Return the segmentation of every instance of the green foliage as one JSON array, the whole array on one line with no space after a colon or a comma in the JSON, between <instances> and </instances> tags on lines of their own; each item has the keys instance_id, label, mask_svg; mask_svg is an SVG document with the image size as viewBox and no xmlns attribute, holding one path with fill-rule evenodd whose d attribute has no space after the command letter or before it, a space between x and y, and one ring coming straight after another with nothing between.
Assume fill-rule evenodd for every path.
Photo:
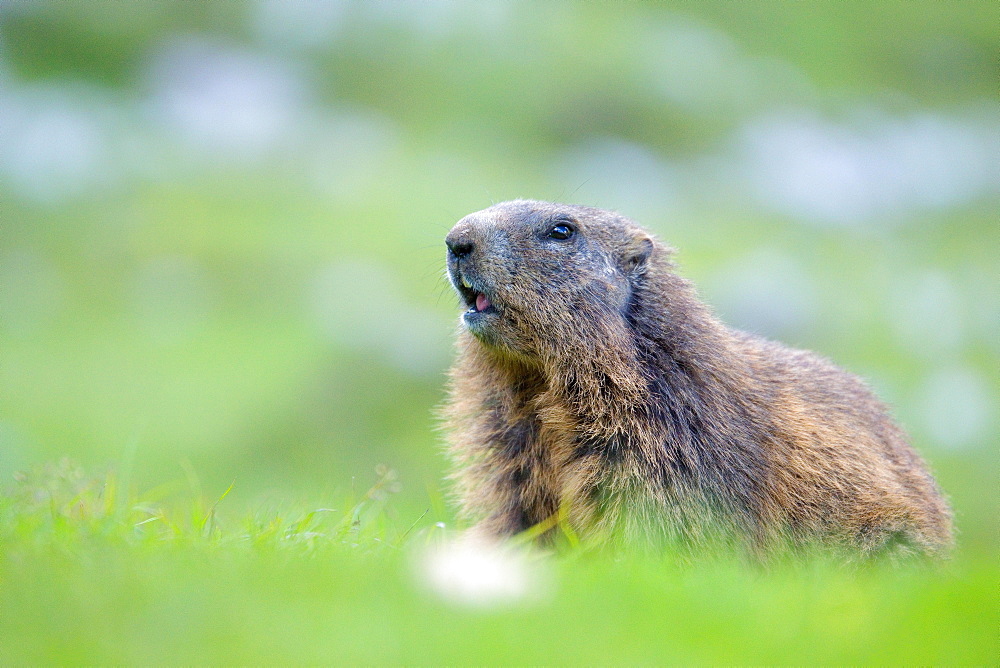
<instances>
[{"instance_id":1,"label":"green foliage","mask_svg":"<svg viewBox=\"0 0 1000 668\"><path fill-rule=\"evenodd\" d=\"M225 513L226 493L204 499L189 490L166 499L165 489L129 493L115 474L90 476L64 461L20 477L0 506L0 662L5 664L258 663L554 664L775 663L816 664L983 664L996 658L998 613L991 560L963 558L943 567L874 565L852 569L820 560L796 561L761 569L721 556L692 561L567 546L561 554L528 562L543 573L534 591L522 599L471 605L441 597L423 568L429 546L445 545L446 532L419 519L405 527L389 517L392 471L385 471L368 491L336 508L260 510L242 518Z\"/></svg>"},{"instance_id":2,"label":"green foliage","mask_svg":"<svg viewBox=\"0 0 1000 668\"><path fill-rule=\"evenodd\" d=\"M80 466L66 459L16 476L16 485L0 498L0 538L8 554L22 550L55 548L70 551L87 546L88 541L102 541L123 547L161 549L165 544L206 549L247 547L265 549L296 548L308 553L320 542L367 549L382 545L398 548L408 532L399 532L389 525L384 508L391 494L398 492L397 472L381 467L375 484L357 498L345 497L343 507L284 512L278 509L253 513L230 528L217 511L236 484L232 484L216 498L206 498L199 493L200 485L192 470L187 480L188 492L180 496L173 485L160 486L139 495L129 490L115 471L101 476L87 476Z\"/></svg>"}]
</instances>

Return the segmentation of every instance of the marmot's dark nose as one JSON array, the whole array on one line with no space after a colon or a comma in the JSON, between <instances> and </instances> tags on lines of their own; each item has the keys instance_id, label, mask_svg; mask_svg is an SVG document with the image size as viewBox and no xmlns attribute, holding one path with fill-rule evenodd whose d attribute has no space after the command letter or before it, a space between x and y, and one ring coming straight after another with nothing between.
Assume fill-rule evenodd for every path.
<instances>
[{"instance_id":1,"label":"marmot's dark nose","mask_svg":"<svg viewBox=\"0 0 1000 668\"><path fill-rule=\"evenodd\" d=\"M446 245L451 253L458 258L464 257L470 254L474 248L474 243L466 238L456 238L448 237L446 240Z\"/></svg>"}]
</instances>

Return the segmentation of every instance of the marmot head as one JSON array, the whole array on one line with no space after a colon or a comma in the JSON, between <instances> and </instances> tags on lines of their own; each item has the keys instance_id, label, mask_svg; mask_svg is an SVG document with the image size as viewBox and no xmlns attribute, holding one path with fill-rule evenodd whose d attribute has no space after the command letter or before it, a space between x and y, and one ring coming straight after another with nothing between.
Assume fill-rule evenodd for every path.
<instances>
[{"instance_id":1,"label":"marmot head","mask_svg":"<svg viewBox=\"0 0 1000 668\"><path fill-rule=\"evenodd\" d=\"M486 346L527 358L569 353L601 346L603 338L622 331L633 292L656 254L667 254L646 232L628 219L608 211L588 207L522 200L501 203L464 217L446 236L448 276L467 308L462 320L470 332Z\"/></svg>"}]
</instances>

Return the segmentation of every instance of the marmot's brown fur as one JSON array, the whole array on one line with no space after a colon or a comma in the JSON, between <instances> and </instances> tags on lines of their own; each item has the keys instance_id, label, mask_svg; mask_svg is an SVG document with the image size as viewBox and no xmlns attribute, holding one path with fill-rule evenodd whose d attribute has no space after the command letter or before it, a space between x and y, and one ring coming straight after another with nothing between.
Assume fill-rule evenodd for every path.
<instances>
[{"instance_id":1,"label":"marmot's brown fur","mask_svg":"<svg viewBox=\"0 0 1000 668\"><path fill-rule=\"evenodd\" d=\"M578 534L591 535L622 531L698 544L719 533L741 537L753 553L780 543L838 545L863 555L892 551L944 553L952 542L950 513L930 474L882 405L861 380L817 356L726 328L698 298L691 284L674 273L670 250L624 216L593 208L520 200L499 204L463 218L447 236L449 275L466 306L446 414L462 515L490 536L507 536L550 521L558 512Z\"/></svg>"}]
</instances>

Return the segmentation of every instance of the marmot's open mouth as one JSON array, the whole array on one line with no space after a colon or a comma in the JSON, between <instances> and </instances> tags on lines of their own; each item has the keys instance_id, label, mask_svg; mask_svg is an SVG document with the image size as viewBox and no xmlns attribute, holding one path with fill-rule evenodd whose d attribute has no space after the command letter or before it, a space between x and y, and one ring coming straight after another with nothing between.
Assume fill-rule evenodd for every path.
<instances>
[{"instance_id":1,"label":"marmot's open mouth","mask_svg":"<svg viewBox=\"0 0 1000 668\"><path fill-rule=\"evenodd\" d=\"M476 311L480 312L484 311L491 306L491 303L487 297L482 293L478 293L476 297L475 303L473 307Z\"/></svg>"},{"instance_id":2,"label":"marmot's open mouth","mask_svg":"<svg viewBox=\"0 0 1000 668\"><path fill-rule=\"evenodd\" d=\"M484 293L480 291L464 276L459 273L459 280L454 281L457 290L468 309L467 313L473 314L485 312L489 310L495 310L491 301Z\"/></svg>"}]
</instances>

